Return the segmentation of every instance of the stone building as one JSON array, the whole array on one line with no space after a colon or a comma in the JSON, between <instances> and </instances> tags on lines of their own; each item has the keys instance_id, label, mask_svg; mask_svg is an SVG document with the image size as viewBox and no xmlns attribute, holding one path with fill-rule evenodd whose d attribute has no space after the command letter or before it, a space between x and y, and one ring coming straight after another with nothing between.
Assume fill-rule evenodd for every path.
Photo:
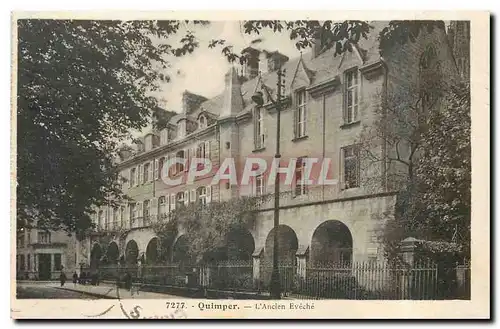
<instances>
[{"instance_id":1,"label":"stone building","mask_svg":"<svg viewBox=\"0 0 500 329\"><path fill-rule=\"evenodd\" d=\"M242 169L242 163L249 157L273 158L276 144L276 109L267 98L263 107L257 107L250 97L266 88L275 96L277 89L277 67L285 68L281 122L280 152L284 162L296 161L294 178L291 183L281 182L280 189L284 194L280 198L280 226L278 230L280 245L280 260L285 263L310 264L325 262L383 261L383 252L378 238L387 215L393 210L396 194L387 180L389 171L398 169L379 165L366 168L360 162L357 140L363 126L369 125L376 119L374 109L380 106L383 93L389 88L408 88L418 79L424 54L430 54L445 64L445 70L455 71L445 29L435 29L431 34L423 30L416 42L397 45L380 55L378 37L380 31L389 22L370 22L374 27L367 40L363 39L349 52L334 57L334 49L326 49L318 42L310 52L291 59L276 51L266 51L250 47L246 49L250 59L242 70L231 68L225 77L225 90L219 95L210 99L185 91L183 98L183 108L162 131L152 131L144 136L134 149L123 149L119 168L124 179L123 191L134 200L117 208L100 208L95 218L100 230L83 243L78 262L96 266L102 260L115 263L120 259L130 262L154 262L159 242L150 224L164 219L166 214L179 205L197 201L216 202L245 196L273 193L275 187L265 184L266 173L246 185L232 185L224 181L212 186L212 173L190 184L166 185L160 176L166 161L172 157L189 158L193 156L210 159L216 168L227 158L235 158L237 171ZM244 232L237 232L237 241L247 258L252 258L255 265L272 260L273 222L273 203L262 204L253 227ZM338 182L332 185L303 184L304 168L301 160L308 158L331 159L328 177ZM175 263L181 260L187 242L181 230L173 243L167 262ZM177 163L169 171L173 178L182 175L188 168ZM108 230L121 232L106 241L106 248L97 242ZM364 176L374 176L380 183L369 188L363 186ZM372 151L380 155L388 151L381 145Z\"/></svg>"},{"instance_id":2,"label":"stone building","mask_svg":"<svg viewBox=\"0 0 500 329\"><path fill-rule=\"evenodd\" d=\"M16 277L19 279L42 280L51 280L58 279L62 269L68 278L76 269L77 242L75 238L62 231L46 231L33 228L34 229L23 229L17 232L16 251Z\"/></svg>"},{"instance_id":3,"label":"stone building","mask_svg":"<svg viewBox=\"0 0 500 329\"><path fill-rule=\"evenodd\" d=\"M450 45L452 49L454 58L460 75L463 79L468 80L470 79L470 21L451 21L448 29L448 33Z\"/></svg>"}]
</instances>

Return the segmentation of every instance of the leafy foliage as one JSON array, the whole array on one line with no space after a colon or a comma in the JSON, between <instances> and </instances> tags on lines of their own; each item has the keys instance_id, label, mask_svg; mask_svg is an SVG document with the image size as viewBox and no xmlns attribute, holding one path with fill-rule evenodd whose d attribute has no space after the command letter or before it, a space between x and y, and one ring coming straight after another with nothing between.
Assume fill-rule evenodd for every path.
<instances>
[{"instance_id":1,"label":"leafy foliage","mask_svg":"<svg viewBox=\"0 0 500 329\"><path fill-rule=\"evenodd\" d=\"M160 221L153 225L153 229L161 241L163 252L172 244L177 235L181 232L189 242L187 251L190 258L196 262L216 257L218 252L227 245L227 240L231 231L236 230L253 228L256 212L261 204L270 200L273 196L271 193L266 195L257 197L242 197L228 201L214 202L203 205L200 203L192 203L188 205L179 207L169 213L165 221Z\"/></svg>"},{"instance_id":2,"label":"leafy foliage","mask_svg":"<svg viewBox=\"0 0 500 329\"><path fill-rule=\"evenodd\" d=\"M433 254L454 252L466 258L470 257L471 164L470 129L470 91L468 83L459 83L450 88L446 94L441 110L431 112L427 121L428 129L421 134L421 151L416 162L414 179L400 192L396 205L395 214L396 220L388 222L385 232L385 245L390 254L396 253L399 247L398 242L405 237L412 236L429 241L426 250Z\"/></svg>"},{"instance_id":3,"label":"leafy foliage","mask_svg":"<svg viewBox=\"0 0 500 329\"><path fill-rule=\"evenodd\" d=\"M19 20L17 113L17 212L18 226L30 226L35 222L39 227L83 231L91 226L89 215L92 211L92 205L101 205L106 199L117 200L121 197L118 175L113 163L118 140L128 136L130 130L144 128L153 108L157 106L156 99L148 95L159 88L158 82L170 80L164 70L168 68L167 55L180 56L193 51L197 44L191 35L185 36L177 47L166 43L167 37L179 31L182 21L99 21L77 20ZM152 35L161 40L154 43Z\"/></svg>"},{"instance_id":4,"label":"leafy foliage","mask_svg":"<svg viewBox=\"0 0 500 329\"><path fill-rule=\"evenodd\" d=\"M182 56L193 52L200 46L195 34L188 29L177 45L172 44L170 37L190 25L207 25L207 21L138 21L42 20L18 20L18 28L17 155L17 211L18 227L36 225L43 228L62 229L82 235L92 226L90 218L93 206L100 206L106 200L118 201L121 197L119 174L114 165L118 140L128 136L130 130L144 128L152 114L157 118L157 127L164 127L169 115L158 111L156 99L148 95L158 89L160 81L170 81L170 76L165 73L169 66L168 56ZM291 40L295 40L297 49L311 47L318 38L325 48L335 47L336 54L352 50L352 46L370 33L371 26L365 21L244 21L244 29L246 34L258 34L265 28L277 33L288 32ZM445 24L439 21L392 21L389 28L383 31L381 46L388 48L395 43L413 39L418 33L417 26L431 28ZM247 60L244 55L235 53L232 46L224 40L213 40L208 47L222 47L221 53L231 62Z\"/></svg>"}]
</instances>

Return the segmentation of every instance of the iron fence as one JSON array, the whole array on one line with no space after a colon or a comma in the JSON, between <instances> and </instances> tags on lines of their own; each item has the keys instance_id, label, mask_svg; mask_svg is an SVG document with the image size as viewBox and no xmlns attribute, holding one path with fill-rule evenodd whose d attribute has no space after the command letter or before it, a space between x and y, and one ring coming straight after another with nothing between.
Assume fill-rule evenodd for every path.
<instances>
[{"instance_id":1,"label":"iron fence","mask_svg":"<svg viewBox=\"0 0 500 329\"><path fill-rule=\"evenodd\" d=\"M210 288L216 289L239 290L253 290L254 286L253 277L253 267L252 262L244 261L225 261L214 264L210 264L204 268L204 272L205 278L208 277L208 281L205 285Z\"/></svg>"},{"instance_id":2,"label":"iron fence","mask_svg":"<svg viewBox=\"0 0 500 329\"><path fill-rule=\"evenodd\" d=\"M370 262L357 262L341 264L313 264L300 268L295 263L278 265L282 295L300 299L374 299L378 300L389 299L405 300L470 299L470 268L469 264L446 266L429 262L425 263L417 263L412 266L399 266ZM183 263L160 265L124 266L102 266L97 269L100 280L115 280L129 273L135 282L141 282L146 284L185 287L202 287L221 290L265 292L270 290L272 269L272 264L262 262L258 269L254 269L252 261L227 261L217 263L192 265Z\"/></svg>"}]
</instances>

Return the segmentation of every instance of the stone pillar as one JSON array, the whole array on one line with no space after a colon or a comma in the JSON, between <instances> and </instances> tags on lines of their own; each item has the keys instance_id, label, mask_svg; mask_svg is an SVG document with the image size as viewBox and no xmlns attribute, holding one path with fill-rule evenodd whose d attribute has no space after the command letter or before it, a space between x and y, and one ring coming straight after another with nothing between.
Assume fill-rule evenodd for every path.
<instances>
[{"instance_id":1,"label":"stone pillar","mask_svg":"<svg viewBox=\"0 0 500 329\"><path fill-rule=\"evenodd\" d=\"M81 263L80 254L81 250L80 249L80 239L79 241L77 237L75 245L76 254L75 261L75 271L76 271L79 276L80 274L80 261Z\"/></svg>"},{"instance_id":2,"label":"stone pillar","mask_svg":"<svg viewBox=\"0 0 500 329\"><path fill-rule=\"evenodd\" d=\"M68 270L66 264L65 260L66 262L65 254L63 251L61 254L61 264L62 270L64 270L66 272Z\"/></svg>"},{"instance_id":3,"label":"stone pillar","mask_svg":"<svg viewBox=\"0 0 500 329\"><path fill-rule=\"evenodd\" d=\"M55 258L53 253L49 254L51 255L51 272L50 277L52 278L54 277L55 265L54 267L55 263L55 259L53 258Z\"/></svg>"},{"instance_id":4,"label":"stone pillar","mask_svg":"<svg viewBox=\"0 0 500 329\"><path fill-rule=\"evenodd\" d=\"M252 254L253 264L253 282L254 288L255 288L260 291L262 284L261 286L260 269L260 264L261 258L263 254L263 247L260 247L255 249L254 253Z\"/></svg>"},{"instance_id":5,"label":"stone pillar","mask_svg":"<svg viewBox=\"0 0 500 329\"><path fill-rule=\"evenodd\" d=\"M25 255L25 260L24 258L25 265L24 263L25 273L29 273L30 269L28 265L28 258L30 254L28 253L26 254Z\"/></svg>"},{"instance_id":6,"label":"stone pillar","mask_svg":"<svg viewBox=\"0 0 500 329\"><path fill-rule=\"evenodd\" d=\"M309 253L309 246L300 246L297 251L296 253L297 263L297 278L299 281L298 283L305 281L306 277L307 259L308 261Z\"/></svg>"},{"instance_id":7,"label":"stone pillar","mask_svg":"<svg viewBox=\"0 0 500 329\"><path fill-rule=\"evenodd\" d=\"M412 273L412 269L414 265L415 261L415 251L417 246L421 241L412 237L410 237L403 240L401 244L401 248L403 260L408 266L408 271L403 272L401 279L401 299L412 299L412 292L411 290L413 278Z\"/></svg>"}]
</instances>

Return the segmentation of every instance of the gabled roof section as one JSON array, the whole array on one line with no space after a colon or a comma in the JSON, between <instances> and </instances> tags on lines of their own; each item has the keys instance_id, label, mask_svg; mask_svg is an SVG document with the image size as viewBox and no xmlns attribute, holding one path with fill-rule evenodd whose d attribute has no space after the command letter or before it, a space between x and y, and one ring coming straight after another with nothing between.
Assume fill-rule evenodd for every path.
<instances>
[{"instance_id":1,"label":"gabled roof section","mask_svg":"<svg viewBox=\"0 0 500 329\"><path fill-rule=\"evenodd\" d=\"M341 72L340 68L342 59L346 54L334 56L335 52L334 48L324 50L321 54L314 58L310 57L311 51L291 59L282 66L286 70L285 77L285 94L290 96L292 89L292 85L299 76L309 79L309 83L314 85L335 80ZM361 38L357 45L353 49L354 54L362 64L366 65L380 60L378 36L381 30L388 25L388 21L372 21L368 23L373 27L368 35L368 39ZM241 86L241 92L244 102L244 106L242 112L248 111L253 105L251 97L255 92L260 90L260 83L263 83L275 94L277 82L276 70L244 82ZM200 105L203 109L218 117L219 117L224 104L224 91L222 93L203 102Z\"/></svg>"},{"instance_id":2,"label":"gabled roof section","mask_svg":"<svg viewBox=\"0 0 500 329\"><path fill-rule=\"evenodd\" d=\"M314 75L314 72L306 67L306 66L303 59L302 54L301 55L299 61L297 64L296 69L293 76L291 84L291 89L296 89L302 87L308 86L312 83L312 79Z\"/></svg>"}]
</instances>

